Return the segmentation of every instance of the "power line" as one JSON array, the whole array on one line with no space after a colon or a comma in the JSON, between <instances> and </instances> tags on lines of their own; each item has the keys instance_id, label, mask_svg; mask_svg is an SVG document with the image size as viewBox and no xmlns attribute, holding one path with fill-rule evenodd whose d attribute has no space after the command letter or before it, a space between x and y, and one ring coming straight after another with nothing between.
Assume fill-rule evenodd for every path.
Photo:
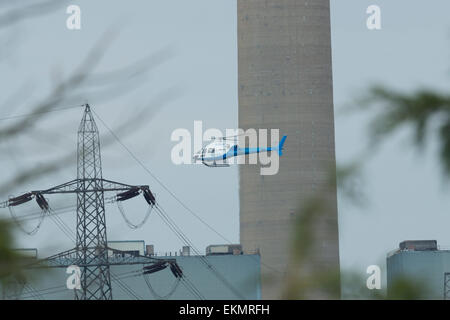
<instances>
[{"instance_id":1,"label":"power line","mask_svg":"<svg viewBox=\"0 0 450 320\"><path fill-rule=\"evenodd\" d=\"M108 180L102 178L99 133L89 105L85 104L85 109L78 133L78 170L77 179L65 183L46 190L32 191L17 197L11 198L0 205L15 206L30 201L35 198L38 204L45 213L51 210L49 204L43 195L56 193L63 194L71 193L77 195L77 230L75 239L75 234L59 216L51 214L52 219L60 230L70 239L75 242L75 249L64 252L56 257L60 258L70 256L73 250L77 253L77 257L89 261L99 260L100 262L84 264L84 270L81 274L81 291L75 291L75 299L112 299L111 278L126 292L137 300L142 298L110 271L108 260L108 246L107 248L104 197L104 191L122 191L123 199L142 189L146 200L152 207L155 203L154 197L151 193L148 186L132 186ZM21 116L27 116L56 111L56 109L52 109ZM173 270L175 277L182 277L181 271L178 275ZM8 120L20 116L9 116ZM69 107L59 109L68 109Z\"/></svg>"},{"instance_id":2,"label":"power line","mask_svg":"<svg viewBox=\"0 0 450 320\"><path fill-rule=\"evenodd\" d=\"M133 299L142 300L143 298L127 285L123 280L142 276L147 283L147 280L142 270L141 269L137 270L129 271L113 275L112 281L116 283L122 290L126 294ZM66 285L57 286L41 289L28 290L29 292L25 294L19 294L20 298L25 299L31 298L38 299L44 299L43 296L46 295L62 293L67 291ZM194 285L188 277L184 273L183 277L179 278L175 282L169 292L170 294L165 295L163 298L167 298L175 292L178 285L180 283L195 297L200 300L205 300L204 296L201 293ZM159 295L155 292L154 297L158 298ZM16 296L10 295L8 298ZM152 291L153 288L148 288Z\"/></svg>"},{"instance_id":3,"label":"power line","mask_svg":"<svg viewBox=\"0 0 450 320\"><path fill-rule=\"evenodd\" d=\"M156 176L151 170L147 168L141 160L125 145L115 133L95 111L96 110L91 110L94 114L100 121L103 125L110 133L116 140L129 154L158 184L162 187L183 207L203 224L220 237L228 243L231 244L232 242L215 229L191 209L179 198L159 179ZM279 270L260 261L261 265L262 265L276 273L281 273Z\"/></svg>"},{"instance_id":4,"label":"power line","mask_svg":"<svg viewBox=\"0 0 450 320\"><path fill-rule=\"evenodd\" d=\"M75 234L73 230L58 216L56 215L50 215L50 216L57 227L75 244L76 244ZM124 283L111 272L112 273L110 273L113 279L113 281L116 281L120 288L122 288L124 292L128 294L132 297L138 300L142 300L142 298L131 289L128 285ZM48 212L52 212L51 208Z\"/></svg>"},{"instance_id":5,"label":"power line","mask_svg":"<svg viewBox=\"0 0 450 320\"><path fill-rule=\"evenodd\" d=\"M161 180L157 178L155 174L153 174L131 150L127 147L107 124L103 120L93 109L92 111L94 114L111 134L116 140L130 155L149 175L162 187L182 206L202 223L224 240L230 243L232 242L216 230L198 215L191 209L180 199L167 187L165 185Z\"/></svg>"},{"instance_id":6,"label":"power line","mask_svg":"<svg viewBox=\"0 0 450 320\"><path fill-rule=\"evenodd\" d=\"M24 287L25 288L29 291L30 294L34 296L36 300L45 300L45 298L38 292L37 291L31 284L25 284Z\"/></svg>"},{"instance_id":7,"label":"power line","mask_svg":"<svg viewBox=\"0 0 450 320\"><path fill-rule=\"evenodd\" d=\"M30 231L29 231L25 229L20 221L15 214L12 206L8 206L9 211L12 219L22 232L23 232L31 236L35 235L39 230L45 217L45 211L42 210L40 216L39 215L39 220L36 226Z\"/></svg>"},{"instance_id":8,"label":"power line","mask_svg":"<svg viewBox=\"0 0 450 320\"><path fill-rule=\"evenodd\" d=\"M195 286L189 278L184 274L183 273L182 282L183 286L194 295L197 299L202 300L206 300L206 299L202 294Z\"/></svg>"},{"instance_id":9,"label":"power line","mask_svg":"<svg viewBox=\"0 0 450 320\"><path fill-rule=\"evenodd\" d=\"M155 290L151 284L149 279L148 276L144 275L144 279L150 291L155 298L155 299L160 300L166 300L170 298L176 290L181 280L181 278L176 278L172 287L167 294L163 295L158 294Z\"/></svg>"},{"instance_id":10,"label":"power line","mask_svg":"<svg viewBox=\"0 0 450 320\"><path fill-rule=\"evenodd\" d=\"M76 242L74 233L68 225L57 215L73 211L77 206L67 206L56 209L49 209L46 215L50 217L57 227L74 243ZM200 300L205 300L204 296L201 293L187 276L188 275L184 274L183 275L181 282L184 287L195 297ZM127 294L132 298L137 299L137 295L132 294L132 289L122 282L119 283L118 279L113 277L113 281L117 282L119 287ZM143 275L142 271L130 271L117 276L128 275L124 277L120 277L120 280L126 279L132 277ZM34 219L38 218L33 216L41 215L43 211L32 213L21 217L17 222ZM46 289L38 290L39 291L45 291L52 290L60 288L65 288L64 284L63 286L54 287ZM47 293L48 294L58 293L66 290L57 290Z\"/></svg>"},{"instance_id":11,"label":"power line","mask_svg":"<svg viewBox=\"0 0 450 320\"><path fill-rule=\"evenodd\" d=\"M125 292L129 295L133 297L137 300L143 300L143 298L132 290L128 285L121 281L121 279L120 279L112 273L110 273L112 278L113 278L112 281L115 281L122 289Z\"/></svg>"},{"instance_id":12,"label":"power line","mask_svg":"<svg viewBox=\"0 0 450 320\"><path fill-rule=\"evenodd\" d=\"M40 294L41 296L58 293L65 292L68 290L66 285L61 285L52 287L40 289L34 289L34 295L30 292L29 291L27 296L27 294L19 294L20 298L24 299L31 298L36 298L36 294ZM130 271L122 273L116 275L118 279L122 280L125 279L133 277L141 276L143 272L141 271L143 270L133 270L135 271ZM12 296L8 296L8 298L14 296L10 295Z\"/></svg>"},{"instance_id":13,"label":"power line","mask_svg":"<svg viewBox=\"0 0 450 320\"><path fill-rule=\"evenodd\" d=\"M180 239L183 242L187 245L191 247L200 260L207 268L207 270L211 271L222 283L240 299L244 300L245 298L216 268L203 256L202 256L198 250L185 234L181 230L176 224L165 212L158 204L155 208L158 214L161 218L169 227Z\"/></svg>"},{"instance_id":14,"label":"power line","mask_svg":"<svg viewBox=\"0 0 450 320\"><path fill-rule=\"evenodd\" d=\"M133 152L127 147L107 124L103 120L93 109L92 112L100 121L116 140L132 157L138 164L160 184L172 197L194 216L211 230L218 235L227 242L232 243L217 231L187 206L167 187L144 165L140 159L135 156ZM245 297L231 285L203 256L198 251L193 244L182 232L176 225L174 221L171 221L167 214L163 212L161 206L156 206L157 212L158 210L160 216L177 235L180 239L188 245L190 245L200 258L203 263L207 266L210 271L214 273L217 278L222 282L236 295L242 299Z\"/></svg>"},{"instance_id":15,"label":"power line","mask_svg":"<svg viewBox=\"0 0 450 320\"><path fill-rule=\"evenodd\" d=\"M73 230L58 216L54 216L55 219L53 220L59 229L75 244L76 244L76 236ZM113 278L112 280L116 282L122 290L126 293L131 297L135 298L137 300L142 300L142 297L141 297L131 288L125 283L124 283L115 275L111 272L110 273L111 277Z\"/></svg>"},{"instance_id":16,"label":"power line","mask_svg":"<svg viewBox=\"0 0 450 320\"><path fill-rule=\"evenodd\" d=\"M137 229L141 227L145 224L149 217L152 211L152 206L149 206L143 220L140 223L136 224L132 223L127 217L125 213L125 211L122 205L121 201L117 201L117 205L120 212L125 222L130 229Z\"/></svg>"},{"instance_id":17,"label":"power line","mask_svg":"<svg viewBox=\"0 0 450 320\"><path fill-rule=\"evenodd\" d=\"M22 215L16 216L17 220L20 222L32 220L36 219L40 219L42 214L42 210L38 210L40 211L30 212ZM76 209L76 205L70 205L72 206L67 206L58 208L56 209L52 209L52 211L47 213L47 215L59 215L61 214L70 212Z\"/></svg>"},{"instance_id":18,"label":"power line","mask_svg":"<svg viewBox=\"0 0 450 320\"><path fill-rule=\"evenodd\" d=\"M30 117L44 114L54 112L65 110L82 107L84 105L75 105L71 106L63 107L49 109L49 110L42 111L29 113L27 114L22 114L9 116L1 117L0 120L1 121L9 120L19 118Z\"/></svg>"}]
</instances>

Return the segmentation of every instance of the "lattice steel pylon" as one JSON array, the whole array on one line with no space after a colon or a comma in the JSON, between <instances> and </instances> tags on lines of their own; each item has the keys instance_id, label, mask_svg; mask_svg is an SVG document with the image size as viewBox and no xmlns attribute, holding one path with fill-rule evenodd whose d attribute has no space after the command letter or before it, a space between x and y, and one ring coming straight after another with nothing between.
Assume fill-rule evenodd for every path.
<instances>
[{"instance_id":1,"label":"lattice steel pylon","mask_svg":"<svg viewBox=\"0 0 450 320\"><path fill-rule=\"evenodd\" d=\"M131 255L126 252L109 248L107 242L107 231L105 213L105 202L104 193L109 192L118 192L114 201L124 201L132 198L142 193L147 203L152 207L157 203L148 185L131 185L104 179L102 175L102 168L99 133L90 106L86 104L78 132L77 173L77 178L63 184L48 189L31 191L22 195L10 198L6 201L0 203L0 207L14 207L30 201L34 198L41 209L50 214L51 209L44 195L61 194L77 194L76 247L31 264L29 267L63 268L73 265L79 266L81 272L80 279L81 289L75 290L75 300L112 300L112 293L110 265L149 264L159 263L165 261L171 264L176 264L175 259L159 259L151 257Z\"/></svg>"},{"instance_id":2,"label":"lattice steel pylon","mask_svg":"<svg viewBox=\"0 0 450 320\"><path fill-rule=\"evenodd\" d=\"M76 242L77 254L81 261L86 265L81 271L81 284L82 290L76 291L76 299L85 299L108 300L112 299L112 295L110 273L108 262L107 241L105 211L101 159L99 132L94 120L93 115L88 104L86 104L84 114L78 131L77 172L78 191L77 196L77 223ZM98 262L93 266L88 266L93 262ZM88 190L95 190L91 192L85 192Z\"/></svg>"}]
</instances>

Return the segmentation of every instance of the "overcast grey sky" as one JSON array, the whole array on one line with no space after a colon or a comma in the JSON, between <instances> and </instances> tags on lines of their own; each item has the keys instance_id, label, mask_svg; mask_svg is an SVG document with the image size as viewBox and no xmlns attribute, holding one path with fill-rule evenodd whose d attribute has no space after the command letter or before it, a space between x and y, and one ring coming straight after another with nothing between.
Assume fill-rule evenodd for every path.
<instances>
[{"instance_id":1,"label":"overcast grey sky","mask_svg":"<svg viewBox=\"0 0 450 320\"><path fill-rule=\"evenodd\" d=\"M336 116L336 147L338 163L346 163L366 147L367 117L359 115L344 116L340 110L354 102L354 98L360 96L369 85L380 84L408 92L421 87L428 87L448 92L450 63L450 21L448 17L450 2L441 0L433 1L384 1L336 0L331 2L334 93ZM450 222L450 204L449 189L444 184L438 161L435 156L437 152L435 137L428 139L429 147L423 155L412 149L406 129L392 139L365 165L364 178L364 188L370 204L364 208L354 208L339 196L339 209L341 261L342 266L364 273L367 265L384 263L387 252L398 247L400 241L408 239L436 239L440 245L450 247L450 236L448 229ZM365 27L365 9L371 4L377 4L381 8L382 30L370 31Z\"/></svg>"},{"instance_id":2,"label":"overcast grey sky","mask_svg":"<svg viewBox=\"0 0 450 320\"><path fill-rule=\"evenodd\" d=\"M232 242L239 242L238 172L236 167L212 169L201 166L175 166L169 158L174 143L169 140L172 131L178 128L193 130L193 120L203 120L205 128L235 128L237 124L237 43L236 0L94 1L72 1L82 9L81 31L67 30L65 7L45 17L29 20L2 32L0 36L6 37L13 33L16 38L9 55L0 63L3 100L27 82L33 85L35 90L23 92L17 104L12 104L8 110L0 110L0 116L28 112L30 105L48 92L55 74L69 74L106 30L116 27L120 32L106 54L98 70L104 71L123 66L169 45L173 56L154 69L136 90L110 101L98 101L87 94L86 98L98 114L114 129L162 92L175 86L182 89L175 99L161 106L151 105L158 111L141 130L131 130L122 140L169 188L201 217ZM409 90L422 86L448 90L450 61L450 2L443 0L424 1L420 0L331 0L331 14L337 159L344 164L366 146L366 131L367 117L359 115L341 116L339 110L350 104L372 84L381 83L394 88ZM450 245L450 236L447 230L450 223L448 188L444 186L435 153L436 147L431 138L431 145L425 155L412 151L404 132L382 148L366 166L364 188L371 203L365 208L354 207L339 196L339 216L341 265L363 273L369 264L383 264L386 253L395 248L403 239L437 239L440 245ZM202 252L208 244L225 242L185 210L117 144L113 144L103 151L103 176L107 178L133 184L149 184L164 208ZM52 114L41 128L59 135L53 142L39 133L20 139L10 153L1 155L2 177L76 148L76 132L81 116L81 110L69 110ZM159 252L176 251L183 245L155 214L144 227L135 231L128 229L114 204L107 206L108 240L143 239ZM41 257L71 247L70 241L50 221L46 220L39 233L35 237L19 236L18 246L41 248ZM73 179L77 168L71 165L55 175L33 182L29 189L42 189ZM366 7L374 3L381 7L382 30L370 31L366 28ZM144 199L135 199L124 205L136 223L145 213ZM71 226L75 226L75 214L67 213L61 217ZM99 129L107 136L107 130L98 122ZM10 193L18 194L23 188Z\"/></svg>"}]
</instances>

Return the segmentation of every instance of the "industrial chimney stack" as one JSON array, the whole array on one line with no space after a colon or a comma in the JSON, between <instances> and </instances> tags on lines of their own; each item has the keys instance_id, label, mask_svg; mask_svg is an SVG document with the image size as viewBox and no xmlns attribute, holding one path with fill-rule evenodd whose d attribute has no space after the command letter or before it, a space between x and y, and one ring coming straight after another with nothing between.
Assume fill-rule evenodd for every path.
<instances>
[{"instance_id":1,"label":"industrial chimney stack","mask_svg":"<svg viewBox=\"0 0 450 320\"><path fill-rule=\"evenodd\" d=\"M314 238L308 270L334 272L339 270L339 252L336 186L330 184L330 176L335 168L335 149L329 0L238 0L238 54L239 128L246 130L250 128L261 129L280 129L280 135L287 135L284 153L280 160L279 172L275 175L260 175L260 167L255 165L240 165L240 239L244 252L260 251L262 262L262 299L278 299L282 297L285 274L290 263L293 226L301 206L320 190L328 190L324 197L327 210L314 223L311 230ZM333 298L319 292L311 293L310 298Z\"/></svg>"}]
</instances>

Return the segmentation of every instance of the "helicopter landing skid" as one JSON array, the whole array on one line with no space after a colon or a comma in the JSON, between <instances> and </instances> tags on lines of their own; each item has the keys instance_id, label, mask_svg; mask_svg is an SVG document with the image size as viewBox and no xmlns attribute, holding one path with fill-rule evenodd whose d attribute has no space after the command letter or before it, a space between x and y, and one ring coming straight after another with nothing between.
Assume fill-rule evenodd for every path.
<instances>
[{"instance_id":1,"label":"helicopter landing skid","mask_svg":"<svg viewBox=\"0 0 450 320\"><path fill-rule=\"evenodd\" d=\"M228 167L231 165L227 164L218 164L216 163L212 164L208 164L204 162L202 162L205 166L212 167Z\"/></svg>"}]
</instances>

